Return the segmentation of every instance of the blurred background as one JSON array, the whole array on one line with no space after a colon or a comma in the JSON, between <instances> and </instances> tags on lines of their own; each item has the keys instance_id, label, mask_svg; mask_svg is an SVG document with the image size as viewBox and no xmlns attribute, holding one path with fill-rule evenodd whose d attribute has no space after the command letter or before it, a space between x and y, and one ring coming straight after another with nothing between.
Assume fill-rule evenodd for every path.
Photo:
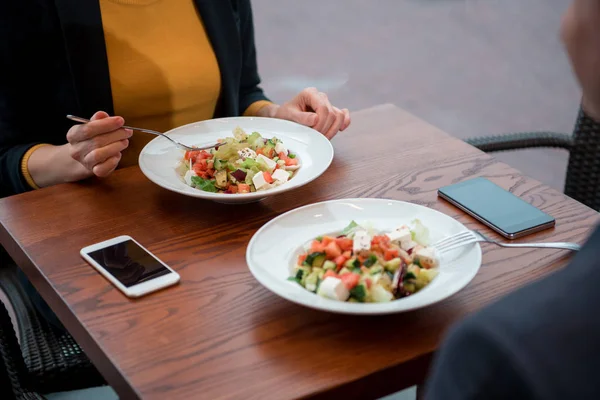
<instances>
[{"instance_id":1,"label":"blurred background","mask_svg":"<svg viewBox=\"0 0 600 400\"><path fill-rule=\"evenodd\" d=\"M392 103L459 138L523 131L542 130L571 133L577 112L580 94L559 38L560 18L570 1L562 0L253 0L259 66L265 91L276 102L286 101L304 87L314 86L328 93L335 104L353 111L384 103ZM530 150L495 154L498 158L528 175L562 191L568 155L564 150Z\"/></svg>"}]
</instances>

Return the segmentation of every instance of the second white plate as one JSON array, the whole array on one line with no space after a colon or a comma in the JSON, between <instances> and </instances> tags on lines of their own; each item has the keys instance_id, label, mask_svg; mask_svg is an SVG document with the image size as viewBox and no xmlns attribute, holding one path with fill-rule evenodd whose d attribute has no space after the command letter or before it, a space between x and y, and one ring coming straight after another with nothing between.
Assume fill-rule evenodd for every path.
<instances>
[{"instance_id":1,"label":"second white plate","mask_svg":"<svg viewBox=\"0 0 600 400\"><path fill-rule=\"evenodd\" d=\"M317 236L340 231L353 219L360 224L370 223L375 230L392 230L402 224L407 224L417 217L429 229L432 242L468 229L465 226L447 215L426 207L404 202L382 199L343 199L313 204L289 211L272 220L259 229L252 238L247 248L246 259L251 272L260 283L274 293L290 301L312 308L336 313L353 314L389 314L421 308L438 302L454 294L466 286L476 275L481 265L481 250L478 244L468 245L443 258L438 276L425 288L413 295L387 303L356 303L340 302L320 297L306 290L296 283L287 280L302 246Z\"/></svg>"}]
</instances>

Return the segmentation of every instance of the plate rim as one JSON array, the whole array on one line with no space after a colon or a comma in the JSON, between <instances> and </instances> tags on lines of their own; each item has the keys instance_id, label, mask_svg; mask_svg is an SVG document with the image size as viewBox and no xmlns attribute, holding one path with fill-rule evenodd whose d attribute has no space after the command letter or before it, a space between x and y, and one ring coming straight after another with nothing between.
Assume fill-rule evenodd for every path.
<instances>
[{"instance_id":1,"label":"plate rim","mask_svg":"<svg viewBox=\"0 0 600 400\"><path fill-rule=\"evenodd\" d=\"M251 249L256 241L259 234L277 221L291 213L310 208L324 205L334 203L358 201L384 201L410 205L424 208L448 218L452 219L461 225L466 228L465 225L450 216L430 207L401 200L365 197L363 198L351 198L333 199L309 204L288 210L265 223L256 231L248 243L246 250L246 263L248 268L255 279L267 290L283 299L291 302L311 309L338 314L353 315L387 315L413 311L419 309L424 308L443 301L453 296L464 289L477 275L482 266L482 251L479 243L475 243L473 247L476 251L476 259L477 266L467 280L453 290L448 292L438 299L417 304L401 309L394 309L382 310L370 308L362 304L352 304L345 302L335 302L349 307L341 308L334 307L334 309L320 305L315 302L311 304L300 300L294 297L278 291L266 284L258 275L252 265L250 254Z\"/></svg>"},{"instance_id":2,"label":"plate rim","mask_svg":"<svg viewBox=\"0 0 600 400\"><path fill-rule=\"evenodd\" d=\"M227 201L233 204L238 203L242 203L254 200L258 200L305 186L322 176L330 167L334 159L335 151L331 141L314 129L297 123L293 121L264 117L253 117L237 116L233 117L223 117L194 122L176 127L163 133L167 135L194 125L208 123L212 121L223 121L243 119L250 120L259 120L271 123L282 123L295 125L313 132L318 135L323 137L327 145L329 157L322 171L309 178L303 184L296 184L293 179L280 186L264 191L232 195L206 192L197 189L198 193L172 187L165 186L151 178L142 160L147 148L154 142L163 139L161 136L157 136L147 143L142 149L138 157L138 166L145 177L153 183L162 188L179 194L191 197L214 201Z\"/></svg>"}]
</instances>

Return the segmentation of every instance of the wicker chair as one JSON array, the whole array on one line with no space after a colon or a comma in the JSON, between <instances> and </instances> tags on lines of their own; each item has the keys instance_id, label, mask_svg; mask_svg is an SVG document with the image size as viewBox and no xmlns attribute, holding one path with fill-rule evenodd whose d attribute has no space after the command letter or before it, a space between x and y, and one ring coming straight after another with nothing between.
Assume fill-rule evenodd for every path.
<instances>
[{"instance_id":1,"label":"wicker chair","mask_svg":"<svg viewBox=\"0 0 600 400\"><path fill-rule=\"evenodd\" d=\"M600 211L600 132L597 124L591 120L580 110L573 135L548 132L519 133L487 137L473 138L464 141L486 152L492 152L531 148L550 147L567 149L570 153L566 177L565 194L597 211Z\"/></svg>"},{"instance_id":2,"label":"wicker chair","mask_svg":"<svg viewBox=\"0 0 600 400\"><path fill-rule=\"evenodd\" d=\"M29 389L41 393L47 393L73 390L106 385L105 381L72 337L67 333L59 331L53 327L42 317L38 313L30 300L26 295L18 279L17 272L17 267L11 264L4 263L0 269L0 286L12 305L15 311L20 339L20 347L9 318L3 307L0 311L0 330L4 333L0 340L0 348L6 361L8 356L9 363L7 365L11 377L19 372L21 382L26 381ZM17 381L15 377L12 381L14 391L18 391Z\"/></svg>"},{"instance_id":3,"label":"wicker chair","mask_svg":"<svg viewBox=\"0 0 600 400\"><path fill-rule=\"evenodd\" d=\"M44 399L44 397L33 390L24 362L10 317L4 303L0 302L0 398L4 399L33 400Z\"/></svg>"}]
</instances>

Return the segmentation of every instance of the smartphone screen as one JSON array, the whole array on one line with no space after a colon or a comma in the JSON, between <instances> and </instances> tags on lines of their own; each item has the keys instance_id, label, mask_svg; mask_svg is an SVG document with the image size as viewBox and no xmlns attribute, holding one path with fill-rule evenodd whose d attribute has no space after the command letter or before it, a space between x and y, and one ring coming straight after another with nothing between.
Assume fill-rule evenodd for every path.
<instances>
[{"instance_id":1,"label":"smartphone screen","mask_svg":"<svg viewBox=\"0 0 600 400\"><path fill-rule=\"evenodd\" d=\"M520 198L484 178L477 178L438 189L440 196L463 209L498 231L508 237L518 237L520 233L529 233L554 225L554 218L538 209Z\"/></svg>"},{"instance_id":2,"label":"smartphone screen","mask_svg":"<svg viewBox=\"0 0 600 400\"><path fill-rule=\"evenodd\" d=\"M131 287L140 283L171 273L172 272L136 243L131 240L127 240L87 253L87 254L110 274L126 287Z\"/></svg>"}]
</instances>

